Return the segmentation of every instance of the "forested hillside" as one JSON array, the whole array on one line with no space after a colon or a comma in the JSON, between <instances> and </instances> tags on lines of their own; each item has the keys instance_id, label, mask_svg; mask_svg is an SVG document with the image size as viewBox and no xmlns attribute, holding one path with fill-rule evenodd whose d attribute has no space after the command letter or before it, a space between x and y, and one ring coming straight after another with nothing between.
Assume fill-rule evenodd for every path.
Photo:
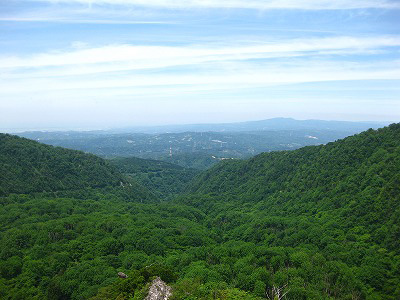
<instances>
[{"instance_id":1,"label":"forested hillside","mask_svg":"<svg viewBox=\"0 0 400 300\"><path fill-rule=\"evenodd\" d=\"M224 161L202 174L189 185L191 192L160 203L138 203L107 193L94 198L78 199L71 197L55 198L48 194L11 195L0 198L0 299L143 299L149 282L157 275L173 287L173 299L281 299L317 299L381 299L398 300L400 294L400 123L382 129L373 130L322 146L312 146L293 151L266 153L245 161L235 160ZM122 159L116 164L127 173L151 171L152 162L128 161L124 167ZM168 174L170 166L158 165L154 173ZM116 278L119 271L128 274L128 279Z\"/></svg>"},{"instance_id":2,"label":"forested hillside","mask_svg":"<svg viewBox=\"0 0 400 300\"><path fill-rule=\"evenodd\" d=\"M308 147L297 150L262 154L247 161L228 161L218 165L205 173L192 185L192 192L199 195L186 202L211 214L210 219L214 220L214 224L226 241L234 239L247 241L256 244L301 249L303 257L298 262L289 260L281 263L281 271L288 280L292 277L290 267L297 269L307 265L317 267L313 261L312 256L317 255L334 262L335 267L343 275L336 275L330 279L328 273L320 285L325 287L325 297L346 298L346 291L361 299L371 297L389 299L397 299L400 295L400 277L398 272L400 255L400 123L382 129L372 130L323 146ZM302 274L297 280L308 286L315 280L316 273L310 273L307 280ZM205 194L209 196L209 201L205 201Z\"/></svg>"},{"instance_id":3,"label":"forested hillside","mask_svg":"<svg viewBox=\"0 0 400 300\"><path fill-rule=\"evenodd\" d=\"M18 194L60 192L67 192L75 194L83 193L93 189L114 189L122 187L126 187L125 191L117 191L124 193L134 190L135 198L146 199L151 198L151 193L133 181L129 181L127 177L122 175L117 169L106 161L92 154L86 154L80 151L71 150L58 147L49 146L23 138L6 134L0 134L0 196L12 193Z\"/></svg>"}]
</instances>

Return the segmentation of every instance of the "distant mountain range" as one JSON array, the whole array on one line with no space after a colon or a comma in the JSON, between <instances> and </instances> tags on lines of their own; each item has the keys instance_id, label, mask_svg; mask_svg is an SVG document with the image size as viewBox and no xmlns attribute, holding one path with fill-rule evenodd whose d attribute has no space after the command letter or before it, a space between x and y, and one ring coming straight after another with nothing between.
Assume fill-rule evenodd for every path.
<instances>
[{"instance_id":1,"label":"distant mountain range","mask_svg":"<svg viewBox=\"0 0 400 300\"><path fill-rule=\"evenodd\" d=\"M110 129L99 130L73 129L64 130L60 128L36 129L31 130L11 129L4 130L2 132L18 134L28 132L80 132L90 134L107 134L130 133L142 133L153 134L170 133L193 132L206 132L210 131L217 132L222 132L226 131L233 132L239 131L286 130L314 129L349 131L351 132L355 131L359 132L371 128L375 129L386 126L395 122L393 121L345 121L323 120L298 120L291 118L272 118L263 120L239 122L223 123L180 124L170 125L148 126L133 126Z\"/></svg>"},{"instance_id":2,"label":"distant mountain range","mask_svg":"<svg viewBox=\"0 0 400 300\"><path fill-rule=\"evenodd\" d=\"M283 130L313 130L317 129L322 130L345 131L352 132L356 131L358 132L372 128L376 129L390 124L392 122L374 122L370 121L362 122L338 121L314 120L298 120L291 118L273 118L270 119L255 121L228 123L221 123L177 125L131 127L112 130L110 132L119 133L129 133L136 132L153 134L166 133L193 132L209 132L207 131L222 132L260 131Z\"/></svg>"}]
</instances>

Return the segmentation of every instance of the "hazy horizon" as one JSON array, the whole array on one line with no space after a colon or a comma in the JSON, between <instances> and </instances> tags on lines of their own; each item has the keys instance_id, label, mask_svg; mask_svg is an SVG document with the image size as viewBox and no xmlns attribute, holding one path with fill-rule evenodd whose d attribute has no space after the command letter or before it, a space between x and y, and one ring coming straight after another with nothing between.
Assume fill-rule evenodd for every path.
<instances>
[{"instance_id":1,"label":"hazy horizon","mask_svg":"<svg viewBox=\"0 0 400 300\"><path fill-rule=\"evenodd\" d=\"M144 128L148 128L181 126L211 125L216 125L231 124L253 122L263 121L277 119L290 119L298 121L322 121L343 122L362 123L385 124L396 123L396 121L375 120L361 120L357 121L351 120L344 120L322 119L300 119L288 117L273 117L275 118L254 119L248 120L244 120L228 122L211 122L189 123L176 123L160 124L138 125L129 125L117 127L96 127L90 128L86 127L51 127L41 128L37 127L19 128L0 128L0 133L19 133L33 131L54 132L61 131L59 132L68 131L80 131L84 132L87 131L91 131L124 130Z\"/></svg>"}]
</instances>

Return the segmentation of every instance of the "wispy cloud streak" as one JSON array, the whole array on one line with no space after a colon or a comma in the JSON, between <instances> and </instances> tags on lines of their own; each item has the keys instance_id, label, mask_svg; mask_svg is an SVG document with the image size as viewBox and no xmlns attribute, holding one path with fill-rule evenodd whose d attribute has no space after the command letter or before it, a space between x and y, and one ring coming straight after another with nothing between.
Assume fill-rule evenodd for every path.
<instances>
[{"instance_id":1,"label":"wispy cloud streak","mask_svg":"<svg viewBox=\"0 0 400 300\"><path fill-rule=\"evenodd\" d=\"M400 80L400 62L395 60L359 62L346 61L344 57L355 53L368 55L394 47L400 46L400 38L396 36L363 38L345 37L295 40L283 42L258 44L247 46L235 45L223 47L203 46L148 46L116 45L33 55L29 57L0 57L0 70L2 74L0 82L0 90L3 95L50 91L83 90L93 90L92 94L103 94L106 88L112 93L117 89L128 89L130 94L154 95L155 91L150 91L145 87L155 87L158 94L171 93L171 87L174 93L200 91L209 91L221 89L232 90L245 88L309 82L347 80ZM332 56L336 57L335 61L330 60Z\"/></svg>"},{"instance_id":2,"label":"wispy cloud streak","mask_svg":"<svg viewBox=\"0 0 400 300\"><path fill-rule=\"evenodd\" d=\"M399 9L400 5L397 1L377 0L354 0L350 1L346 0L268 0L184 0L186 1L178 0L46 0L51 3L76 3L83 4L88 6L109 4L114 5L132 5L149 7L174 8L186 9L191 8L233 8L256 9L297 9L320 10L365 9L370 8Z\"/></svg>"},{"instance_id":3,"label":"wispy cloud streak","mask_svg":"<svg viewBox=\"0 0 400 300\"><path fill-rule=\"evenodd\" d=\"M176 65L183 65L203 63L209 61L220 61L271 58L321 54L334 54L334 50L367 52L373 49L377 49L400 46L400 36L388 36L386 37L356 38L352 37L342 37L295 40L284 42L258 44L247 46L230 45L225 47L199 46L146 46L122 45L111 45L102 47L38 54L26 57L14 56L0 57L0 69L9 68L35 68L49 66L57 66L125 62L131 62L131 69L152 68L158 68Z\"/></svg>"},{"instance_id":4,"label":"wispy cloud streak","mask_svg":"<svg viewBox=\"0 0 400 300\"><path fill-rule=\"evenodd\" d=\"M69 23L92 24L142 24L146 25L153 24L174 24L177 22L165 21L139 21L129 20L107 19L83 19L65 18L61 18L44 17L40 18L36 17L0 17L0 21L11 22L42 22L65 23Z\"/></svg>"},{"instance_id":5,"label":"wispy cloud streak","mask_svg":"<svg viewBox=\"0 0 400 300\"><path fill-rule=\"evenodd\" d=\"M117 76L111 74L102 76L86 77L79 76L63 78L30 78L10 80L4 80L0 87L3 94L29 94L37 92L79 90L93 90L95 95L103 96L104 90L110 90L110 94L115 94L115 89L130 88L129 94L147 96L164 94L166 89L174 88L173 94L192 90L199 91L209 91L221 89L230 90L257 87L265 87L286 84L293 84L313 82L367 80L400 80L400 63L388 65L382 64L360 65L349 63L343 63L337 66L326 61L316 61L283 67L278 65L262 65L258 66L234 64L222 65L204 69L198 73L186 72L178 74L142 74L128 73ZM142 90L137 88L153 87L153 90Z\"/></svg>"}]
</instances>

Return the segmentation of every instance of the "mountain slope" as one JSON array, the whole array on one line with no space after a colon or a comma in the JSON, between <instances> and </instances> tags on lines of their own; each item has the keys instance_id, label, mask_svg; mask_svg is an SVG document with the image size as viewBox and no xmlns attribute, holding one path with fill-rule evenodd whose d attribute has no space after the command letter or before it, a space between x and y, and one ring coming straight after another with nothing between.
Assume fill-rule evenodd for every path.
<instances>
[{"instance_id":1,"label":"mountain slope","mask_svg":"<svg viewBox=\"0 0 400 300\"><path fill-rule=\"evenodd\" d=\"M327 145L306 147L295 151L286 151L262 154L246 161L228 161L218 165L202 175L192 186L192 192L197 193L218 195L222 198L239 199L243 202L257 202L261 201L268 206L269 213L280 215L296 214L313 214L340 209L349 214L347 219L368 224L377 222L382 223L388 221L400 206L400 124L394 124L382 129L367 131Z\"/></svg>"},{"instance_id":2,"label":"mountain slope","mask_svg":"<svg viewBox=\"0 0 400 300\"><path fill-rule=\"evenodd\" d=\"M14 193L18 194L40 192L71 191L104 188L113 188L136 185L138 194L144 198L148 198L147 192L143 188L138 186L133 182L128 183L127 178L118 172L116 168L108 164L105 160L90 154L86 154L80 151L70 150L46 145L26 139L6 134L0 134L0 196Z\"/></svg>"},{"instance_id":3,"label":"mountain slope","mask_svg":"<svg viewBox=\"0 0 400 300\"><path fill-rule=\"evenodd\" d=\"M325 145L306 147L292 151L285 151L260 154L249 160L234 160L223 162L201 175L192 185L191 192L196 193L207 193L234 196L240 196L243 201L257 201L285 195L285 193L293 192L303 197L307 196L308 201L319 202L335 198L343 191L350 192L354 194L369 189L382 192L391 187L395 188L399 176L400 166L399 160L400 142L400 124L394 124L390 126L376 130L370 130L354 136ZM339 201L336 206L345 205Z\"/></svg>"},{"instance_id":4,"label":"mountain slope","mask_svg":"<svg viewBox=\"0 0 400 300\"><path fill-rule=\"evenodd\" d=\"M351 293L355 299L397 299L400 295L400 276L398 272L400 252L400 124L394 124L382 129L372 130L323 146L314 146L288 152L264 153L246 161L233 161L221 163L200 176L190 189L198 196L191 195L181 201L201 209L212 219L224 241L235 239L254 243L256 245L266 244L270 247L294 248L320 255L333 262L340 273L331 283L326 285L327 294L336 299L346 299L345 293ZM296 267L296 262L288 260L286 268ZM348 278L339 284L339 278ZM350 276L345 272L350 272L355 275Z\"/></svg>"}]
</instances>

